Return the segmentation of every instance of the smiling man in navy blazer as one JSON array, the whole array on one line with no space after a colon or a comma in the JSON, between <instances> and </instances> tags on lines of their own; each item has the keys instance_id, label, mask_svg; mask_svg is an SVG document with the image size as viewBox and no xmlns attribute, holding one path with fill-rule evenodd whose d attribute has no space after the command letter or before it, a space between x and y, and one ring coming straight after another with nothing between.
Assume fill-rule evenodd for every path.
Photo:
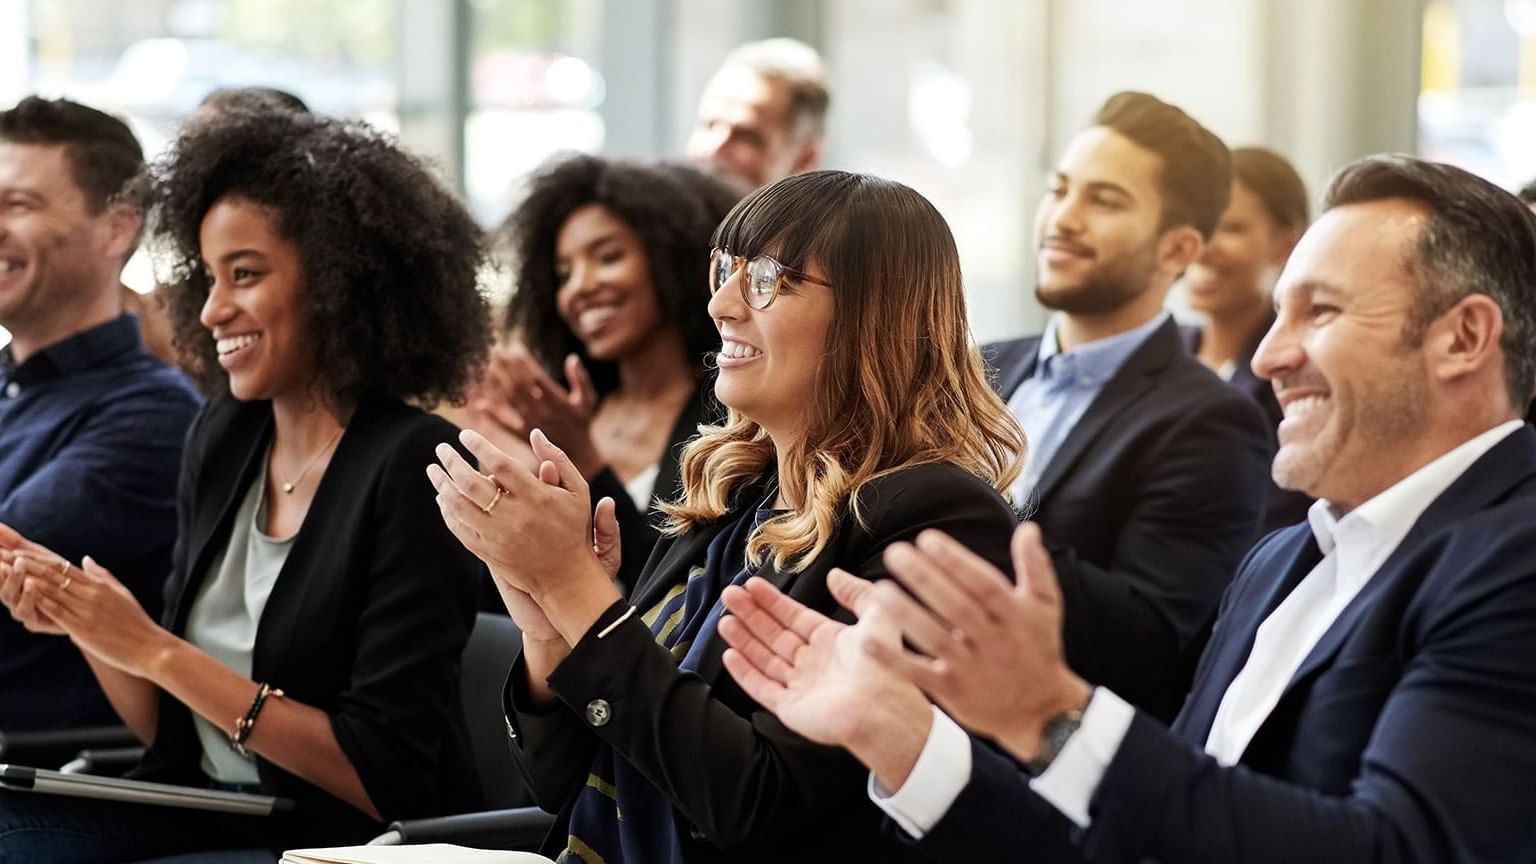
<instances>
[{"instance_id":1,"label":"smiling man in navy blazer","mask_svg":"<svg viewBox=\"0 0 1536 864\"><path fill-rule=\"evenodd\" d=\"M1173 282L1196 259L1228 206L1232 161L1225 145L1186 113L1147 94L1128 92L1111 97L1061 156L1037 211L1037 299L1054 314L1042 336L986 346L998 388L1029 436L1029 461L1014 490L1015 505L1040 524L1057 558L1068 609L1067 658L1090 680L1113 688L1137 705L1170 720L1186 692L1222 590L1257 534L1268 492L1269 434L1258 409L1184 351L1178 327L1162 306Z\"/></svg>"},{"instance_id":2,"label":"smiling man in navy blazer","mask_svg":"<svg viewBox=\"0 0 1536 864\"><path fill-rule=\"evenodd\" d=\"M1278 317L1253 362L1273 382L1285 414L1273 473L1280 485L1317 495L1308 522L1270 535L1251 551L1226 597L1189 699L1170 730L1062 662L1060 594L1034 526L1022 526L1013 546L1018 586L939 534L887 552L889 568L927 607L887 583L855 597L848 579L831 587L862 614L856 627L788 614L781 599L755 586L760 605L734 603L754 634L727 663L757 698L803 735L848 747L873 771L872 794L906 832L942 861L1529 862L1536 848L1536 547L1536 432L1521 421L1536 374L1536 219L1514 196L1454 167L1383 155L1348 166L1331 184L1325 215L1305 234L1277 287ZM873 706L849 724L824 715L828 681L842 698ZM765 644L794 650L776 667ZM956 721L999 747L967 737ZM911 698L921 688L939 707ZM925 657L905 652L903 634ZM836 674L856 662L858 676Z\"/></svg>"}]
</instances>

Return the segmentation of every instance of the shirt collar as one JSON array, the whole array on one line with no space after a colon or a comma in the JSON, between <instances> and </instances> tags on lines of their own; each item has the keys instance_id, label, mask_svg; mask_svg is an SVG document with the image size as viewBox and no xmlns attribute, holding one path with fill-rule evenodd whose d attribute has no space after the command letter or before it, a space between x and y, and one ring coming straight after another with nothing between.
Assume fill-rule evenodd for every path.
<instances>
[{"instance_id":1,"label":"shirt collar","mask_svg":"<svg viewBox=\"0 0 1536 864\"><path fill-rule=\"evenodd\" d=\"M68 337L37 352L19 364L15 365L10 344L0 351L0 373L5 373L14 380L41 380L51 377L61 377L102 366L126 353L139 349L141 344L137 317L126 313L112 320Z\"/></svg>"},{"instance_id":2,"label":"shirt collar","mask_svg":"<svg viewBox=\"0 0 1536 864\"><path fill-rule=\"evenodd\" d=\"M1037 376L1043 380L1065 378L1089 387L1100 386L1114 376L1123 364L1170 316L1166 310L1144 324L1119 334L1079 345L1070 352L1064 353L1059 348L1057 334L1060 315L1053 315L1048 322L1039 344L1037 356Z\"/></svg>"},{"instance_id":3,"label":"shirt collar","mask_svg":"<svg viewBox=\"0 0 1536 864\"><path fill-rule=\"evenodd\" d=\"M1395 549L1426 509L1474 463L1500 442L1524 425L1523 421L1511 420L1477 435L1422 467L1341 517L1330 502L1319 498L1308 511L1309 524L1320 550L1327 556L1340 546L1357 547L1360 555L1371 549ZM1371 573L1340 567L1340 579L1368 579Z\"/></svg>"}]
</instances>

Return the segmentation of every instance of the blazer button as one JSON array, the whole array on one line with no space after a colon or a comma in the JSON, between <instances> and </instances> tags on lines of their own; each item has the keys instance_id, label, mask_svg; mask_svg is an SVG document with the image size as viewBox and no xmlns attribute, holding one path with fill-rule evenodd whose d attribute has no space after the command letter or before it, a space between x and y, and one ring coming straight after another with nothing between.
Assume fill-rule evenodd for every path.
<instances>
[{"instance_id":1,"label":"blazer button","mask_svg":"<svg viewBox=\"0 0 1536 864\"><path fill-rule=\"evenodd\" d=\"M19 383L13 381L7 384L4 390L4 393L7 398L16 398L20 393L21 388Z\"/></svg>"},{"instance_id":2,"label":"blazer button","mask_svg":"<svg viewBox=\"0 0 1536 864\"><path fill-rule=\"evenodd\" d=\"M589 702L586 708L586 719L591 726L601 727L607 724L611 718L611 706L605 699L596 699Z\"/></svg>"}]
</instances>

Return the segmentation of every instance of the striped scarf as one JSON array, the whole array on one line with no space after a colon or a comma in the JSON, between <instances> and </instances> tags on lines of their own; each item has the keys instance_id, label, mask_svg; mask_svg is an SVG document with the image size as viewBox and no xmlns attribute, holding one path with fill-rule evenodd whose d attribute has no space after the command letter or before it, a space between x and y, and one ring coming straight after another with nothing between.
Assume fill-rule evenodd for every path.
<instances>
[{"instance_id":1,"label":"striped scarf","mask_svg":"<svg viewBox=\"0 0 1536 864\"><path fill-rule=\"evenodd\" d=\"M567 850L558 858L559 864L681 863L683 859L670 800L606 743L598 750L584 788L580 791L571 815ZM753 530L780 512L761 508L745 513L720 532L708 546L703 566L690 567L686 581L673 586L659 602L641 615L659 644L670 651L682 671L696 671L705 647L713 637L724 606L718 601L726 586L744 583L756 569L746 567L745 546Z\"/></svg>"}]
</instances>

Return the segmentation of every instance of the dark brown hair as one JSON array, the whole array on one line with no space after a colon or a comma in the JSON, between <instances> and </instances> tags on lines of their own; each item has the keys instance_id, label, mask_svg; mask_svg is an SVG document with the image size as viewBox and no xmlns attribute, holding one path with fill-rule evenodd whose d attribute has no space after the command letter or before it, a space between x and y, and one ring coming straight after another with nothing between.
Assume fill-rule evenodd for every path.
<instances>
[{"instance_id":1,"label":"dark brown hair","mask_svg":"<svg viewBox=\"0 0 1536 864\"><path fill-rule=\"evenodd\" d=\"M0 111L0 141L28 145L63 146L77 186L83 194L92 213L99 213L111 202L125 200L136 206L142 206L142 186L136 182L146 168L142 150L130 129L122 120L90 107L65 99L49 100L30 95L8 110Z\"/></svg>"},{"instance_id":2,"label":"dark brown hair","mask_svg":"<svg viewBox=\"0 0 1536 864\"><path fill-rule=\"evenodd\" d=\"M1231 150L1234 178L1258 197L1266 212L1278 227L1303 231L1310 222L1310 205L1305 183L1290 162L1274 151L1260 147L1241 147Z\"/></svg>"},{"instance_id":3,"label":"dark brown hair","mask_svg":"<svg viewBox=\"0 0 1536 864\"><path fill-rule=\"evenodd\" d=\"M1232 159L1227 147L1219 138L1180 109L1145 93L1126 91L1111 96L1098 111L1092 125L1111 129L1157 155L1161 161L1160 184L1164 204L1163 229L1183 225L1193 226L1206 240L1211 237L1230 201L1232 173Z\"/></svg>"},{"instance_id":4,"label":"dark brown hair","mask_svg":"<svg viewBox=\"0 0 1536 864\"><path fill-rule=\"evenodd\" d=\"M858 518L859 493L872 481L901 469L937 462L953 462L1003 494L1017 475L1025 443L1020 427L988 383L980 355L970 337L958 252L946 221L928 200L905 185L873 176L837 171L814 171L785 178L751 193L728 215L715 234L714 245L742 257L771 254L787 267L803 271L814 259L832 287L800 286L800 290L831 290L835 309L813 391L807 395L806 425L789 453L779 454L758 424L732 410L724 427L709 427L687 448L682 461L683 499L665 507L667 530L676 534L724 515L737 491L781 465L778 483L790 498L804 503L796 512L766 523L747 545L754 562L771 552L777 567L802 567L824 547L846 502Z\"/></svg>"},{"instance_id":5,"label":"dark brown hair","mask_svg":"<svg viewBox=\"0 0 1536 864\"><path fill-rule=\"evenodd\" d=\"M1482 294L1491 298L1501 309L1504 327L1500 345L1504 353L1508 390L1515 406L1523 412L1536 385L1536 216L1518 197L1477 176L1456 167L1398 155L1376 155L1345 166L1331 181L1325 196L1324 209L1389 199L1402 199L1422 204L1430 215L1412 257L1405 263L1419 290L1408 326L1407 338L1415 342L1433 320L1467 295Z\"/></svg>"}]
</instances>

